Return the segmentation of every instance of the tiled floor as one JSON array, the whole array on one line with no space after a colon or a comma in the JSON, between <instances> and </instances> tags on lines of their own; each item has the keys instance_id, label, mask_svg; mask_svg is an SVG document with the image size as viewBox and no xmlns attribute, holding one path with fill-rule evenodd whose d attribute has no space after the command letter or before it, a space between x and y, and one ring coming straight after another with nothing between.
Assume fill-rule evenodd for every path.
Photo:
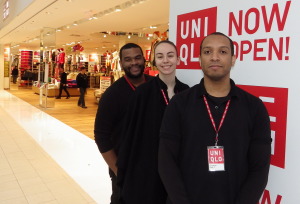
<instances>
[{"instance_id":1,"label":"tiled floor","mask_svg":"<svg viewBox=\"0 0 300 204\"><path fill-rule=\"evenodd\" d=\"M0 90L0 204L38 204L42 203L53 204L82 204L87 203L108 204L111 191L107 167L100 154L93 140L89 138L47 114L5 91Z\"/></svg>"}]
</instances>

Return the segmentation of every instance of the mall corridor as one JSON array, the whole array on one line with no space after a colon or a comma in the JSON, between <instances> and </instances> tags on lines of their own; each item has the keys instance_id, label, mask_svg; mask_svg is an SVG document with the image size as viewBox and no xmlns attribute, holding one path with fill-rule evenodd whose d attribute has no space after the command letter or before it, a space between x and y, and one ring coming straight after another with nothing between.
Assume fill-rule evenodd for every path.
<instances>
[{"instance_id":1,"label":"mall corridor","mask_svg":"<svg viewBox=\"0 0 300 204\"><path fill-rule=\"evenodd\" d=\"M16 203L21 204L55 203L72 204L78 203L105 204L109 203L109 197L111 192L107 166L101 156L94 141L86 136L37 108L29 104L6 91L0 89L0 204Z\"/></svg>"}]
</instances>

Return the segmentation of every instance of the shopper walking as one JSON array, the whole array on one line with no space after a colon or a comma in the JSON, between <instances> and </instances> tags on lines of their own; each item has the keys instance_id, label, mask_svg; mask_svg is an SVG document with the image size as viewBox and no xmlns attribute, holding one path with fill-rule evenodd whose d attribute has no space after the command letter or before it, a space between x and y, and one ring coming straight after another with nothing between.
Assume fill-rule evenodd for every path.
<instances>
[{"instance_id":1,"label":"shopper walking","mask_svg":"<svg viewBox=\"0 0 300 204\"><path fill-rule=\"evenodd\" d=\"M194 86L187 91L174 97L167 108L161 125L159 155L159 172L168 194L168 204L197 204L202 203L225 204L257 204L267 183L270 163L271 147L271 136L269 116L263 102L258 98L237 87L230 77L231 68L235 63L234 46L232 40L224 34L217 32L209 35L203 40L200 46L200 62L204 76L200 83Z\"/></svg>"},{"instance_id":2,"label":"shopper walking","mask_svg":"<svg viewBox=\"0 0 300 204\"><path fill-rule=\"evenodd\" d=\"M88 78L86 74L86 68L82 66L81 71L77 76L76 79L78 91L80 92L80 96L78 102L78 106L79 106L83 108L87 108L85 104L85 97L88 85Z\"/></svg>"},{"instance_id":3,"label":"shopper walking","mask_svg":"<svg viewBox=\"0 0 300 204\"><path fill-rule=\"evenodd\" d=\"M17 66L14 66L13 71L12 69L12 74L13 82L15 85L18 77L18 73L19 74Z\"/></svg>"},{"instance_id":4,"label":"shopper walking","mask_svg":"<svg viewBox=\"0 0 300 204\"><path fill-rule=\"evenodd\" d=\"M60 82L59 95L55 98L57 99L61 99L62 91L63 89L67 95L66 99L69 99L70 97L70 95L67 89L68 85L67 87L67 74L62 67L61 69L60 67Z\"/></svg>"},{"instance_id":5,"label":"shopper walking","mask_svg":"<svg viewBox=\"0 0 300 204\"><path fill-rule=\"evenodd\" d=\"M121 187L120 192L121 204L166 204L167 195L158 173L158 166L157 168L158 158L159 132L164 112L169 102L174 95L189 88L189 86L179 81L175 75L176 68L180 61L176 47L173 42L165 40L157 43L154 47L154 65L158 68L159 75L148 82L138 87L129 106L129 110L126 117L126 123L124 123L124 137L122 141L117 164L118 170L118 183Z\"/></svg>"},{"instance_id":6,"label":"shopper walking","mask_svg":"<svg viewBox=\"0 0 300 204\"><path fill-rule=\"evenodd\" d=\"M111 204L119 204L119 194L116 182L117 169L116 164L120 142L121 128L129 101L137 87L150 79L151 77L143 74L145 67L145 60L142 49L139 45L132 43L128 43L121 48L119 53L120 61L120 65L124 71L125 75L112 84L104 93L100 99L98 109L95 120L95 126L94 130L95 136L95 141L102 155L109 167L109 172L112 182L112 187Z\"/></svg>"}]
</instances>

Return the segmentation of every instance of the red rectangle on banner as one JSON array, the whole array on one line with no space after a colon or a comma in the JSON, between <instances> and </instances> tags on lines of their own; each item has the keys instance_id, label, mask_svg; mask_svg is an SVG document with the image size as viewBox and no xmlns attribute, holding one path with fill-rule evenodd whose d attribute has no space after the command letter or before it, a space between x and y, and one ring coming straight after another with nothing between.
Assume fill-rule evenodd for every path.
<instances>
[{"instance_id":1,"label":"red rectangle on banner","mask_svg":"<svg viewBox=\"0 0 300 204\"><path fill-rule=\"evenodd\" d=\"M239 87L252 94L260 98L264 103L268 111L270 117L271 123L271 129L272 133L273 145L274 149L271 158L271 164L281 168L285 168L286 141L286 135L287 117L288 95L288 89L286 88L266 87L256 86L242 85L238 85Z\"/></svg>"},{"instance_id":2,"label":"red rectangle on banner","mask_svg":"<svg viewBox=\"0 0 300 204\"><path fill-rule=\"evenodd\" d=\"M180 54L181 61L177 68L178 69L200 69L199 60L200 48L200 44L203 38L209 34L216 31L217 17L217 7L212 7L214 8L210 8L181 15L178 15L177 20L177 39L176 44Z\"/></svg>"}]
</instances>

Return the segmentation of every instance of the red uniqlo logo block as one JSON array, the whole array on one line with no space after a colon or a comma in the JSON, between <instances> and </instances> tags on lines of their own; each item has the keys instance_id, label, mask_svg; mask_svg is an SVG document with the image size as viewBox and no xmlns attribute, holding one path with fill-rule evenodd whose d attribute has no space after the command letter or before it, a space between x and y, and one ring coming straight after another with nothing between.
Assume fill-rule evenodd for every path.
<instances>
[{"instance_id":1,"label":"red uniqlo logo block","mask_svg":"<svg viewBox=\"0 0 300 204\"><path fill-rule=\"evenodd\" d=\"M281 168L285 168L285 163L286 141L286 135L287 115L288 93L288 89L286 88L264 87L256 86L238 85L239 87L252 94L260 98L264 103L268 111L270 117L271 125L271 131L273 141L272 145L272 149L271 164Z\"/></svg>"},{"instance_id":2,"label":"red uniqlo logo block","mask_svg":"<svg viewBox=\"0 0 300 204\"><path fill-rule=\"evenodd\" d=\"M208 149L208 159L209 163L215 164L219 164L224 163L224 152L222 148L210 148L212 149Z\"/></svg>"},{"instance_id":3,"label":"red uniqlo logo block","mask_svg":"<svg viewBox=\"0 0 300 204\"><path fill-rule=\"evenodd\" d=\"M212 8L206 9L185 14L178 15L177 20L177 40L176 44L180 53L181 61L179 66L177 66L177 69L200 69L199 60L200 48L200 44L203 38L209 34L216 31L217 15L217 6Z\"/></svg>"}]
</instances>

